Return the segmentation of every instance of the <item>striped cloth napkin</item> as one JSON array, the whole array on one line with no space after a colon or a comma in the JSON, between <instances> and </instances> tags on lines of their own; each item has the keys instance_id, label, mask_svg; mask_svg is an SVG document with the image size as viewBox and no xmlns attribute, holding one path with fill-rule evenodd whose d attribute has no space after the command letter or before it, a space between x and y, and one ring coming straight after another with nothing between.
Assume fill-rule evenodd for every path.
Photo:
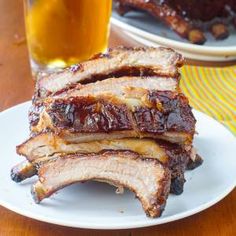
<instances>
[{"instance_id":1,"label":"striped cloth napkin","mask_svg":"<svg viewBox=\"0 0 236 236\"><path fill-rule=\"evenodd\" d=\"M236 66L226 67L221 68L207 67L203 67L191 66L187 65L182 68L181 71L182 74L181 85L182 90L186 95L189 99L191 106L196 109L203 112L214 118L222 123L232 131L236 136Z\"/></svg>"}]
</instances>

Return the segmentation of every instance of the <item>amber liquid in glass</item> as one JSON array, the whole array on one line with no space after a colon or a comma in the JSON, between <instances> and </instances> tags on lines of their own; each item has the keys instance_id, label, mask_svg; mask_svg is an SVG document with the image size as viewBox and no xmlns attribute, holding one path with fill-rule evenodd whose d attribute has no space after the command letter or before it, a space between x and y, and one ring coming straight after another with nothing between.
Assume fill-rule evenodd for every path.
<instances>
[{"instance_id":1,"label":"amber liquid in glass","mask_svg":"<svg viewBox=\"0 0 236 236\"><path fill-rule=\"evenodd\" d=\"M112 0L31 0L25 0L25 15L26 31L29 51L32 62L42 67L53 68L62 68L90 58L94 54L105 51L108 43L109 25L109 21L111 12Z\"/></svg>"}]
</instances>

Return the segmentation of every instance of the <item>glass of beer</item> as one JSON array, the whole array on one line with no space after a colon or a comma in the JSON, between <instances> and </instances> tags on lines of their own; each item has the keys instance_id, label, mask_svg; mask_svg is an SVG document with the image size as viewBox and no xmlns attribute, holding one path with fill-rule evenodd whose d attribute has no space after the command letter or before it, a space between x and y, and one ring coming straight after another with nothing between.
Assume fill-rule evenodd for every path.
<instances>
[{"instance_id":1,"label":"glass of beer","mask_svg":"<svg viewBox=\"0 0 236 236\"><path fill-rule=\"evenodd\" d=\"M46 72L55 71L79 62L88 59L95 54L106 51L108 43L109 29L109 23L112 5L112 0L24 0L25 17L26 33L31 64L33 72Z\"/></svg>"}]
</instances>

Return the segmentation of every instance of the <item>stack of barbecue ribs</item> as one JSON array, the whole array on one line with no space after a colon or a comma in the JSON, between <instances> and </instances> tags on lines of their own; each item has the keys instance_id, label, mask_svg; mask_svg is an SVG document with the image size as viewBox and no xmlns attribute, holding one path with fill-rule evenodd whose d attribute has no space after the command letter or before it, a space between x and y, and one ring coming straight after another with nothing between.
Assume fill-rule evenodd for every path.
<instances>
[{"instance_id":1,"label":"stack of barbecue ribs","mask_svg":"<svg viewBox=\"0 0 236 236\"><path fill-rule=\"evenodd\" d=\"M11 172L11 176L14 181L19 182L38 174L38 180L32 187L32 194L36 204L50 196L61 188L76 182L91 180L106 182L115 186L120 190L125 187L133 191L141 202L145 213L151 217L158 217L164 209L169 192L175 194L182 194L185 180L184 173L186 169L192 169L201 164L202 160L195 152L192 145L196 122L187 98L181 92L179 86L180 75L177 69L183 65L183 57L171 49L165 48L128 48L121 47L108 50L108 53L97 55L90 60L68 68L61 72L42 78L37 81L35 94L29 114L30 128L31 134L29 139L17 147L17 153L26 157L27 160L14 167Z\"/></svg>"}]
</instances>

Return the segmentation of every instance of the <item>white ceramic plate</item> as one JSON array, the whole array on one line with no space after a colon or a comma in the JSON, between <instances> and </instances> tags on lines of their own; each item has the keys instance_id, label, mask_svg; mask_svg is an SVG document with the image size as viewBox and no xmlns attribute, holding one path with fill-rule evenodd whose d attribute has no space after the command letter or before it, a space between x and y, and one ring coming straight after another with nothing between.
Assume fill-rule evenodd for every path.
<instances>
[{"instance_id":1,"label":"white ceramic plate","mask_svg":"<svg viewBox=\"0 0 236 236\"><path fill-rule=\"evenodd\" d=\"M132 11L128 13L123 17L118 15L114 9L113 11L111 22L125 31L123 32L129 32L140 37L157 44L173 48L179 51L184 54L188 52L188 57L192 59L199 59L200 56L202 60L213 60L217 61L228 60L232 60L236 59L236 31L233 26L229 27L230 31L230 35L227 39L223 40L215 40L210 33L206 33L207 40L204 45L195 45L184 39L179 36L174 32L162 23L156 20L152 17L145 13Z\"/></svg>"},{"instance_id":2,"label":"white ceramic plate","mask_svg":"<svg viewBox=\"0 0 236 236\"><path fill-rule=\"evenodd\" d=\"M1 160L0 171L0 204L5 207L22 215L35 219L55 224L74 227L100 229L118 229L142 227L160 224L180 219L192 215L205 209L220 201L224 197L235 187L236 181L236 163L235 159L236 147L236 141L234 136L223 126L214 120L199 112L194 112L198 121L197 128L199 135L196 137L195 144L200 155L204 157L204 162L202 166L193 171L187 171L186 176L187 180L183 194L179 196L171 195L168 200L167 205L162 217L155 219L150 219L145 216L139 202L130 191L126 191L124 195L117 195L114 193L115 189L109 185L92 182L84 184L76 184L61 190L50 198L45 200L39 205L35 204L32 199L30 192L31 185L36 179L31 179L19 184L12 182L9 175L11 167L22 160L22 157L17 156L15 152L15 146L25 140L28 136L28 128L27 113L30 103L25 103L5 111L0 114L0 156Z\"/></svg>"}]
</instances>

